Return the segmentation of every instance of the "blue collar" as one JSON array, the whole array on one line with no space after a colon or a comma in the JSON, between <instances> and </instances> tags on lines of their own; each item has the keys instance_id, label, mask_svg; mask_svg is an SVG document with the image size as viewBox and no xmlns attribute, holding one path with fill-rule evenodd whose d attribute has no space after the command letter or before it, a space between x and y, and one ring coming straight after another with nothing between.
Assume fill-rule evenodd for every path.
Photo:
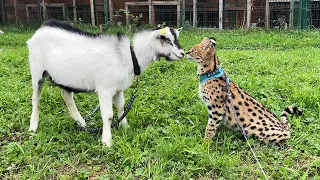
<instances>
[{"instance_id":1,"label":"blue collar","mask_svg":"<svg viewBox=\"0 0 320 180\"><path fill-rule=\"evenodd\" d=\"M203 74L200 75L200 83L203 83L209 80L216 78L221 77L224 73L223 69L219 66L216 70Z\"/></svg>"}]
</instances>

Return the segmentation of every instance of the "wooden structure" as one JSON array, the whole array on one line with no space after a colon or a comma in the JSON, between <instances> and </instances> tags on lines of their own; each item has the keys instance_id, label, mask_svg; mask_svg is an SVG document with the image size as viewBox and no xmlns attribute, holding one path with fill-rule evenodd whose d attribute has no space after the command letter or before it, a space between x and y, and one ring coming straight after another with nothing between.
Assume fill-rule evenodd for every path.
<instances>
[{"instance_id":1,"label":"wooden structure","mask_svg":"<svg viewBox=\"0 0 320 180\"><path fill-rule=\"evenodd\" d=\"M115 23L114 13L120 9L124 9L128 12L130 12L131 8L140 6L141 8L148 7L147 20L149 24L153 24L157 23L155 17L159 16L160 8L155 12L155 7L159 8L160 6L167 7L169 6L176 7L175 17L177 26L181 26L185 21L182 22L183 16L185 12L185 5L192 6L192 11L193 21L192 25L196 27L198 19L197 20L198 11L197 6L198 0L128 0L6 0L14 4L14 15L10 15L9 22L24 23L22 22L34 23L34 17L38 18L40 22L52 18L49 14L51 8L59 9L60 16L61 18L75 21L79 21L79 18L88 18L84 22L90 21L92 25L103 24L110 22L113 26ZM223 29L222 25L225 19L223 17L225 0L217 0L219 3L219 29ZM87 13L81 16L81 7L86 4L87 8ZM19 14L17 13L22 11L16 8L19 3L24 9L25 15ZM126 25L130 24L130 18L127 14L123 14ZM97 16L97 10L103 13L103 20L99 19L100 15ZM34 10L35 8L38 13L35 17ZM103 10L99 10L99 6L103 6ZM0 2L5 2L5 0L0 0ZM5 9L5 5L0 7ZM5 13L5 10L1 11ZM4 19L3 15L2 19Z\"/></svg>"},{"instance_id":2,"label":"wooden structure","mask_svg":"<svg viewBox=\"0 0 320 180\"><path fill-rule=\"evenodd\" d=\"M251 13L246 10L247 0L193 0L193 27L206 27L223 29L228 28L237 28L241 27L241 28L245 27L246 17L246 13Z\"/></svg>"},{"instance_id":3,"label":"wooden structure","mask_svg":"<svg viewBox=\"0 0 320 180\"><path fill-rule=\"evenodd\" d=\"M177 26L180 27L181 25L181 0L173 1L155 1L149 0L146 2L125 2L125 10L128 12L130 12L129 6L148 6L149 16L149 23L150 25L155 24L155 15L154 6L159 5L169 5L176 6L177 10ZM130 23L130 19L128 13L126 13L126 24L129 25Z\"/></svg>"},{"instance_id":4,"label":"wooden structure","mask_svg":"<svg viewBox=\"0 0 320 180\"><path fill-rule=\"evenodd\" d=\"M64 19L67 19L67 13L66 4L59 3L57 4L50 4L42 5L43 7L43 18L44 20L48 20L48 13L47 8L50 7L62 8L63 16ZM30 13L29 9L31 8L35 8L39 5L35 4L26 4L26 9L27 23L29 23L30 19ZM16 22L18 22L18 18L16 18ZM14 16L17 17L17 15Z\"/></svg>"},{"instance_id":5,"label":"wooden structure","mask_svg":"<svg viewBox=\"0 0 320 180\"><path fill-rule=\"evenodd\" d=\"M230 28L244 27L249 28L257 26L269 28L274 27L274 22L281 16L285 17L285 23L291 28L307 28L311 26L318 28L320 25L320 0L0 0L0 23L41 23L45 20L52 18L79 22L90 23L94 25L111 23L112 25L121 24L130 24L132 15L143 13L143 18L141 18L142 25L147 23L152 25L164 22L170 22L169 25L174 25L181 26L186 23L195 27L206 27L223 29ZM121 9L131 13L120 13L120 23L117 23L116 15Z\"/></svg>"}]
</instances>

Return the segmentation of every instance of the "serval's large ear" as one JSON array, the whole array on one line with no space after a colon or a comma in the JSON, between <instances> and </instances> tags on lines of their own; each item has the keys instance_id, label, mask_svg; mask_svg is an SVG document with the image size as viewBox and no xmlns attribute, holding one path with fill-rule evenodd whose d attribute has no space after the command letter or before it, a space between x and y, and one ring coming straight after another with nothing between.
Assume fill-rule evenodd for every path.
<instances>
[{"instance_id":1,"label":"serval's large ear","mask_svg":"<svg viewBox=\"0 0 320 180\"><path fill-rule=\"evenodd\" d=\"M207 37L206 37L202 40L201 45L201 47L203 50L211 48L211 42L209 38Z\"/></svg>"},{"instance_id":2,"label":"serval's large ear","mask_svg":"<svg viewBox=\"0 0 320 180\"><path fill-rule=\"evenodd\" d=\"M211 45L212 47L216 47L216 39L214 37L210 37L209 40L211 41Z\"/></svg>"}]
</instances>

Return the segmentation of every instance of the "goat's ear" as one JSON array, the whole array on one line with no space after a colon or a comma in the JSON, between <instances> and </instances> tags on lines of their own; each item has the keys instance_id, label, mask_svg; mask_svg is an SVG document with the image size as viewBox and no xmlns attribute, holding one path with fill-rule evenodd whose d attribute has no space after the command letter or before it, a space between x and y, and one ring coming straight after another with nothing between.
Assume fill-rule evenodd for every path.
<instances>
[{"instance_id":1,"label":"goat's ear","mask_svg":"<svg viewBox=\"0 0 320 180\"><path fill-rule=\"evenodd\" d=\"M177 29L175 29L177 36L179 36L180 31L181 33L182 27L181 27Z\"/></svg>"},{"instance_id":2,"label":"goat's ear","mask_svg":"<svg viewBox=\"0 0 320 180\"><path fill-rule=\"evenodd\" d=\"M167 33L168 32L166 28L160 28L162 29L158 29L155 31L155 35L157 39L158 37L159 39L165 37Z\"/></svg>"}]
</instances>

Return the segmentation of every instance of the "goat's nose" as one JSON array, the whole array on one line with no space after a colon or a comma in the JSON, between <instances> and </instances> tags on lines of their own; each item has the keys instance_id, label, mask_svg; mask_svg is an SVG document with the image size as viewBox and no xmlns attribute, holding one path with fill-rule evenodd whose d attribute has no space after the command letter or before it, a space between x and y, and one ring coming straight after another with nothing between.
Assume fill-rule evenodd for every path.
<instances>
[{"instance_id":1,"label":"goat's nose","mask_svg":"<svg viewBox=\"0 0 320 180\"><path fill-rule=\"evenodd\" d=\"M184 53L182 52L181 51L181 55L184 56Z\"/></svg>"},{"instance_id":2,"label":"goat's nose","mask_svg":"<svg viewBox=\"0 0 320 180\"><path fill-rule=\"evenodd\" d=\"M185 53L188 55L190 52Z\"/></svg>"}]
</instances>

